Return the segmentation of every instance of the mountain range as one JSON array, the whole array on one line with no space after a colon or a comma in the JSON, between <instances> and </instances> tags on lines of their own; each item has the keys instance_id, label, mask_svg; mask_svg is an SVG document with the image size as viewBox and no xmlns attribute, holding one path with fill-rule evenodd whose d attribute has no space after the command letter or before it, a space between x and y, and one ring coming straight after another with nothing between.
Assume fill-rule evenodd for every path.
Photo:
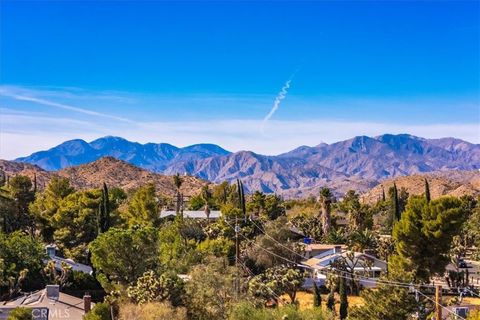
<instances>
[{"instance_id":1,"label":"mountain range","mask_svg":"<svg viewBox=\"0 0 480 320\"><path fill-rule=\"evenodd\" d=\"M54 171L92 162L107 156L122 160L138 167L157 173L168 175L177 173L186 174L214 182L231 181L240 177L248 191L259 190L291 196L303 196L316 193L322 186L329 186L338 193L351 189L366 191L386 179L402 176L440 171L463 170L480 170L480 145L453 138L427 139L405 134L396 135L385 134L377 137L358 136L347 140L329 144L323 143L313 147L303 146L289 152L275 156L262 155L249 151L230 152L214 144L198 144L182 148L164 143L152 143L142 144L117 137L104 137L88 143L81 139L67 141L48 150L34 153L29 156L16 159L15 161L32 164L49 171Z\"/></svg>"}]
</instances>

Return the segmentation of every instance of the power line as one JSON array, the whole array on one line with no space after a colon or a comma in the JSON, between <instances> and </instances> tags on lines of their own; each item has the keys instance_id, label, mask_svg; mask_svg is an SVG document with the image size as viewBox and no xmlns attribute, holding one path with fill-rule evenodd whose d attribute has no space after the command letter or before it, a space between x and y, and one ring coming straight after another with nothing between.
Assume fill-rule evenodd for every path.
<instances>
[{"instance_id":1,"label":"power line","mask_svg":"<svg viewBox=\"0 0 480 320\"><path fill-rule=\"evenodd\" d=\"M244 235L239 232L240 237L241 236L255 246L263 250L268 253L286 261L293 264L298 265L298 263L291 260L275 253L269 250L264 248L256 243L250 239L249 239ZM234 227L226 221L224 222L232 228Z\"/></svg>"},{"instance_id":2,"label":"power line","mask_svg":"<svg viewBox=\"0 0 480 320\"><path fill-rule=\"evenodd\" d=\"M271 236L263 229L256 224L253 219L250 219L250 220L260 231L262 233L269 238L275 242L280 246L284 248L298 256L302 258L303 259L306 257L302 255L286 246L282 244Z\"/></svg>"},{"instance_id":3,"label":"power line","mask_svg":"<svg viewBox=\"0 0 480 320\"><path fill-rule=\"evenodd\" d=\"M435 304L437 304L442 308L446 310L450 313L456 316L462 320L466 320L465 318L461 317L446 307L438 303L434 300L426 295L420 291L414 288L413 288L414 291L420 294ZM336 274L334 275L349 280L353 280L354 276L355 275L351 274L350 273L351 277L344 276L342 275ZM405 288L407 287L403 285L399 285L383 283L385 285L395 286L398 287ZM363 280L364 282L368 282L372 283L377 284L377 282L373 280ZM407 288L409 288L412 289L411 286Z\"/></svg>"},{"instance_id":4,"label":"power line","mask_svg":"<svg viewBox=\"0 0 480 320\"><path fill-rule=\"evenodd\" d=\"M334 275L347 279L354 279L375 284L381 284L398 287L412 289L434 303L437 304L435 301L420 291L414 288L413 284L392 281L376 280L372 280L372 278L368 278L356 275L341 270L333 269L342 273L346 273L351 277L348 277L336 274ZM256 243L252 241L245 236L243 234L239 233L241 236L254 245L267 252L277 257L295 265L299 266L313 270L318 271L318 270L314 268L307 265L297 263L289 259L279 255L269 250L264 248ZM466 320L465 318L461 317L446 307L438 303L439 306L462 320ZM419 285L426 287L436 287L431 285ZM225 222L231 227L232 227L226 220ZM280 244L279 242L272 238L276 242Z\"/></svg>"}]
</instances>

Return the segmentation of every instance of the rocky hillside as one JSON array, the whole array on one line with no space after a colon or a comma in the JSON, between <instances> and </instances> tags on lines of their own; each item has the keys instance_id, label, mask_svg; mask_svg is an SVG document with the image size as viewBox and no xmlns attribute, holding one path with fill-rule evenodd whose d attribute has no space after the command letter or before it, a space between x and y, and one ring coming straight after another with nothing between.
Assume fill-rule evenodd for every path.
<instances>
[{"instance_id":1,"label":"rocky hillside","mask_svg":"<svg viewBox=\"0 0 480 320\"><path fill-rule=\"evenodd\" d=\"M370 203L377 201L382 195L382 186L386 193L391 186L395 183L398 189L405 188L411 194L420 195L424 193L425 189L425 179L428 180L430 192L432 198L437 198L444 195L449 195L459 197L466 195L471 195L476 196L480 195L480 172L476 170L474 171L443 171L420 175L419 174L394 178L383 181L381 183L365 193L362 197L363 201Z\"/></svg>"},{"instance_id":2,"label":"rocky hillside","mask_svg":"<svg viewBox=\"0 0 480 320\"><path fill-rule=\"evenodd\" d=\"M90 162L107 155L117 158L151 171L169 175L177 173L184 173L217 183L225 180L232 181L237 178L241 178L248 191L259 190L266 192L274 192L287 196L304 196L316 193L323 186L331 187L338 195L350 189L365 191L373 187L383 180L396 177L440 171L480 169L480 145L452 138L434 139L426 139L405 134L399 135L386 134L376 137L361 136L331 144L322 144L312 147L304 146L277 156L266 156L247 151L231 153L218 146L209 144L201 144L183 148L178 148L168 144L141 144L114 137L104 137L88 143L82 140L72 140L46 151L37 152L27 157L17 159L17 161L35 164L45 169L53 170Z\"/></svg>"},{"instance_id":3,"label":"rocky hillside","mask_svg":"<svg viewBox=\"0 0 480 320\"><path fill-rule=\"evenodd\" d=\"M127 190L135 189L147 183L154 183L160 193L173 195L175 191L172 177L159 174L148 171L112 157L105 157L96 161L86 164L78 166L65 168L56 172L46 171L39 167L34 165L3 160L0 160L0 168L9 176L13 176L19 174L28 176L32 179L36 175L38 188L43 189L50 179L54 176L67 177L73 186L78 189L97 188L104 182L111 186L117 186ZM203 180L190 176L184 176L181 191L186 195L196 195L207 182Z\"/></svg>"}]
</instances>

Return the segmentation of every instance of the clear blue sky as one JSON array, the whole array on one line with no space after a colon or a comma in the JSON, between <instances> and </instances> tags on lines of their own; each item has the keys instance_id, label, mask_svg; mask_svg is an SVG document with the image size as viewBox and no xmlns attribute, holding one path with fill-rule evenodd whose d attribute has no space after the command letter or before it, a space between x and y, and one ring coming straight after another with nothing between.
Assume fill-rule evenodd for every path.
<instances>
[{"instance_id":1,"label":"clear blue sky","mask_svg":"<svg viewBox=\"0 0 480 320\"><path fill-rule=\"evenodd\" d=\"M284 151L296 145L330 142L355 134L376 134L383 130L402 131L427 136L456 135L476 143L480 142L479 122L480 66L479 2L444 1L358 2L206 2L44 1L32 2L3 0L1 4L0 66L2 122L0 157L19 156L64 139L76 137L89 139L106 134L123 135L137 141L162 141L184 145L205 139L231 149L253 149L258 152L273 153ZM272 108L276 95L296 70L287 95L267 124L261 122ZM42 143L18 143L29 137L43 137ZM172 133L179 124L186 130Z\"/></svg>"}]
</instances>

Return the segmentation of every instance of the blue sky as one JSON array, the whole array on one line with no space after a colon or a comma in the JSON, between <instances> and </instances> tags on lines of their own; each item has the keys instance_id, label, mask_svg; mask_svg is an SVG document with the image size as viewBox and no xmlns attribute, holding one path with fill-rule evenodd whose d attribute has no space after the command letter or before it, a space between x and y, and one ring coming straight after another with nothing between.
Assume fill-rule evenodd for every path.
<instances>
[{"instance_id":1,"label":"blue sky","mask_svg":"<svg viewBox=\"0 0 480 320\"><path fill-rule=\"evenodd\" d=\"M0 71L0 157L10 159L52 146L66 139L79 138L90 140L105 135L117 135L140 142L167 142L181 146L201 142L213 142L233 151L247 149L266 154L276 154L301 145L315 145L321 142L332 142L362 134L370 135L405 132L426 137L454 136L480 144L480 62L479 1L446 1L288 2L210 2L44 1L32 2L3 0L1 4ZM292 80L286 95L268 121L262 121L272 109L280 91L288 80Z\"/></svg>"}]
</instances>

